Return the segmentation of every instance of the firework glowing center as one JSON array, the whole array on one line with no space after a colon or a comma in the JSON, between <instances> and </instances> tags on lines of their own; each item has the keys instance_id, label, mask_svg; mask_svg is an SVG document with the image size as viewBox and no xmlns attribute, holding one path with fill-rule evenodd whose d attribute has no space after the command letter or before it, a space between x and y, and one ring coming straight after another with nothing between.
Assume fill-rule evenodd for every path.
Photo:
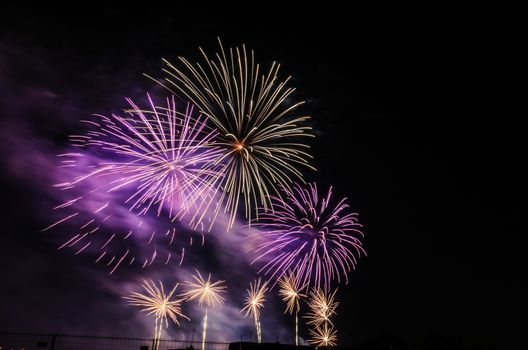
<instances>
[{"instance_id":1,"label":"firework glowing center","mask_svg":"<svg viewBox=\"0 0 528 350\"><path fill-rule=\"evenodd\" d=\"M166 162L165 167L168 171L175 171L173 170L181 171L185 166L186 165L178 164L177 160L172 162Z\"/></svg>"}]
</instances>

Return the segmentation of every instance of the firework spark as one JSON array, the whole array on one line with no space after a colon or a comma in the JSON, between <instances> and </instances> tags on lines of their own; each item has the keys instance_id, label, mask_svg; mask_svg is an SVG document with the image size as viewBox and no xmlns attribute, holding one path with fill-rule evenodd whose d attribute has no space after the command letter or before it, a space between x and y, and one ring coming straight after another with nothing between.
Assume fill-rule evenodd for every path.
<instances>
[{"instance_id":1,"label":"firework spark","mask_svg":"<svg viewBox=\"0 0 528 350\"><path fill-rule=\"evenodd\" d=\"M332 324L330 317L336 314L336 309L339 303L335 301L335 297L337 290L330 294L326 294L323 290L319 289L319 290L312 289L309 294L309 304L310 312L304 317L309 320L306 324L311 325L318 327L323 324L329 323Z\"/></svg>"},{"instance_id":2,"label":"firework spark","mask_svg":"<svg viewBox=\"0 0 528 350\"><path fill-rule=\"evenodd\" d=\"M299 285L297 277L290 270L289 273L283 276L279 282L279 294L284 302L286 302L286 308L285 313L295 314L295 342L298 347L298 314L300 309L300 305L299 301L301 297L306 297L306 295L300 293L302 289Z\"/></svg>"},{"instance_id":3,"label":"firework spark","mask_svg":"<svg viewBox=\"0 0 528 350\"><path fill-rule=\"evenodd\" d=\"M168 68L163 71L168 74L164 81L154 80L168 89L187 98L195 104L218 127L219 133L215 139L224 152L217 162L225 167L227 176L214 178L214 188L219 191L217 200L211 200L204 206L208 208L212 206L216 217L222 207L230 216L228 228L233 225L239 207L244 201L246 218L250 220L258 214L256 207L271 208L270 195L277 192L277 186L288 187L292 176L303 179L299 167L313 168L307 163L311 157L308 152L309 147L301 140L310 135L310 127L306 126L307 116L291 116L296 108L304 102L291 104L286 101L295 89L287 87L290 77L281 82L277 76L281 65L273 62L269 70L261 72L260 65L255 62L255 56L252 50L249 55L245 47L230 49L226 53L220 41L220 51L211 60L201 48L204 63L191 64L187 59L180 57L181 69L165 60ZM200 220L202 216L198 215L193 219Z\"/></svg>"},{"instance_id":4,"label":"firework spark","mask_svg":"<svg viewBox=\"0 0 528 350\"><path fill-rule=\"evenodd\" d=\"M192 275L193 281L189 281L185 283L187 290L183 295L189 300L198 299L199 306L205 306L205 312L203 321L202 344L202 350L206 349L205 348L208 309L217 305L223 304L224 300L221 294L226 292L226 286L224 285L225 281L219 280L215 282L211 282L211 275L210 273L206 281L198 271L196 271L196 275Z\"/></svg>"},{"instance_id":5,"label":"firework spark","mask_svg":"<svg viewBox=\"0 0 528 350\"><path fill-rule=\"evenodd\" d=\"M133 213L138 218L133 227L127 226L127 232L116 236L126 239L138 231L140 236L147 237L149 245L157 232L143 232L141 217L153 210L159 216L165 211L172 220L180 219L187 213L201 206L200 201L206 201L212 189L210 181L221 176L221 167L212 164L221 154L221 150L212 144L217 132L207 126L207 117L195 113L192 105L188 104L184 113L177 111L174 97L166 99L166 107L157 106L147 94L148 108L142 109L131 100L127 99L131 107L122 117L113 113L110 117L99 115L93 120L85 121L90 130L82 135L71 135L71 143L81 151L61 154L62 166L76 171L74 179L55 185L66 194L73 193L72 198L54 208L69 212L47 228L48 229L62 223L80 220L79 233L64 246L88 248L82 244L90 245L95 232L111 225L112 220L124 216L123 212ZM97 261L107 261L113 272L126 259L130 264L135 258L131 251L121 256L107 253L107 245L116 237L115 232L98 247L100 255ZM140 262L143 266L150 265L156 256L155 251L150 258ZM170 228L166 235L172 244L176 232ZM89 214L87 220L81 220L79 214ZM198 228L199 222L195 220L193 228ZM182 249L181 258L185 255Z\"/></svg>"},{"instance_id":6,"label":"firework spark","mask_svg":"<svg viewBox=\"0 0 528 350\"><path fill-rule=\"evenodd\" d=\"M262 209L259 220L254 222L255 227L260 228L259 236L265 240L255 250L256 257L252 263L262 260L266 260L258 272L268 275L270 280L280 279L288 270L292 270L299 279L299 284L308 286L311 284L317 288L322 288L328 291L332 280L340 281L343 275L348 284L348 273L356 267L358 257L366 253L362 246L361 240L363 233L359 230L362 226L358 223L357 214L348 212L348 206L345 198L339 201L336 205L332 205L332 188L330 187L326 196L321 196L314 182L304 187L296 183L291 189L283 188L284 199L276 196L272 197L274 211Z\"/></svg>"},{"instance_id":7,"label":"firework spark","mask_svg":"<svg viewBox=\"0 0 528 350\"><path fill-rule=\"evenodd\" d=\"M181 304L184 299L172 298L179 284L175 284L174 288L167 294L161 281L159 281L159 287L152 281L144 281L142 284L145 293L133 292L128 296L124 297L131 305L140 307L142 312L143 311L147 312L147 315L154 315L155 319L155 327L154 334L155 348L159 348L159 340L161 336L161 331L163 323L165 323L165 327L168 328L168 319L170 319L179 326L180 324L178 318L184 318L190 321L190 319L182 313Z\"/></svg>"},{"instance_id":8,"label":"firework spark","mask_svg":"<svg viewBox=\"0 0 528 350\"><path fill-rule=\"evenodd\" d=\"M310 329L310 339L307 341L312 345L319 347L325 346L323 347L333 346L337 345L337 331L335 330L329 325L325 323L324 325L316 327L315 329Z\"/></svg>"},{"instance_id":9,"label":"firework spark","mask_svg":"<svg viewBox=\"0 0 528 350\"><path fill-rule=\"evenodd\" d=\"M247 290L248 295L245 299L244 308L240 311L245 313L245 317L252 315L254 318L257 336L257 342L261 344L262 336L260 321L260 308L264 307L265 297L265 293L267 292L268 288L266 283L261 283L261 279L257 279L259 280L250 283L250 289Z\"/></svg>"}]
</instances>

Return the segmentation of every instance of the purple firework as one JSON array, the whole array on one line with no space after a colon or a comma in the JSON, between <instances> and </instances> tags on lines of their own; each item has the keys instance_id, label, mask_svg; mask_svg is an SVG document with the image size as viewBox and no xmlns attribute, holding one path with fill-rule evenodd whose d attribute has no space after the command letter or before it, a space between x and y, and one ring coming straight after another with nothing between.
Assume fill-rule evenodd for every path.
<instances>
[{"instance_id":1,"label":"purple firework","mask_svg":"<svg viewBox=\"0 0 528 350\"><path fill-rule=\"evenodd\" d=\"M332 187L330 187L326 196L320 196L316 183L311 183L304 187L296 183L291 189L283 189L284 197L272 197L274 211L261 210L258 220L252 224L261 231L259 235L263 240L255 250L257 257L252 261L263 263L258 273L263 273L277 282L287 271L291 270L298 278L301 285L307 287L311 285L329 291L331 281L336 279L339 283L343 275L348 284L348 273L355 268L358 259L362 254L366 254L360 239L364 236L360 229L362 225L358 223L357 214L349 212L345 197L335 205L331 205L332 195Z\"/></svg>"},{"instance_id":2,"label":"purple firework","mask_svg":"<svg viewBox=\"0 0 528 350\"><path fill-rule=\"evenodd\" d=\"M167 99L167 108L157 107L148 94L149 110L143 110L131 100L126 99L133 109L126 111L128 116L122 117L114 114L110 117L100 116L100 122L88 121L97 128L84 136L72 136L72 141L79 146L84 147L94 146L106 152L108 158L115 159L101 162L99 166L84 177L59 185L61 187L68 187L83 181L87 177L101 174L119 174L118 178L112 181L109 192L124 189L130 193L126 201L131 210L135 210L140 214L145 214L152 206L156 207L158 216L164 207L168 210L168 214L172 217L181 215L182 208L187 208L205 195L209 188L205 179L210 179L212 175L221 173L210 168L212 163L220 154L218 148L212 145L211 139L216 136L217 131L209 131L206 126L207 117L199 116L194 120L192 105L188 105L184 114L177 112L174 97Z\"/></svg>"},{"instance_id":3,"label":"purple firework","mask_svg":"<svg viewBox=\"0 0 528 350\"><path fill-rule=\"evenodd\" d=\"M72 247L79 253L97 242L101 242L96 249L100 251L98 260L109 259L108 265L113 267L112 271L127 258L131 263L136 257L127 249L125 254L116 256L107 252L110 242L115 238L144 238L149 246L157 235L143 222L149 219L147 214L154 213L159 217L164 212L172 220L181 219L190 212L194 216L198 215L195 210L210 195L212 182L222 174L219 165L212 165L221 153L211 140L218 134L206 125L207 117L195 114L192 105L188 104L184 113L177 111L174 97L167 98L165 107L156 106L148 94L148 107L144 110L128 98L131 109L125 111L125 116L113 114L109 116L96 115L94 120L83 121L91 128L84 134L70 136L71 143L80 150L60 155L62 168L67 168L72 176L65 181L55 186L61 190L66 200L54 208L63 212L59 219L45 230L64 222L73 222L79 225L74 236L60 247ZM171 245L174 240L176 229L166 224L166 232L159 232ZM151 255L142 261L143 267L152 263L158 254L156 248ZM101 241L102 227L114 232ZM124 227L128 229L121 234L115 232ZM202 223L195 220L195 230ZM181 260L185 253L182 249ZM170 261L170 252L166 261Z\"/></svg>"}]
</instances>

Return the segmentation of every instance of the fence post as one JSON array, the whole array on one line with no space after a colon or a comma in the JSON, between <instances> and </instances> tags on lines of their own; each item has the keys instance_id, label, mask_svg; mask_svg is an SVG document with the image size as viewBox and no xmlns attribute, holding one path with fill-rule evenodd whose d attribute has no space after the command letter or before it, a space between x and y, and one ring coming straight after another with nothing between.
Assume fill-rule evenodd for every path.
<instances>
[{"instance_id":1,"label":"fence post","mask_svg":"<svg viewBox=\"0 0 528 350\"><path fill-rule=\"evenodd\" d=\"M58 335L54 334L53 333L52 338L50 346L50 350L54 350L56 340L57 336Z\"/></svg>"}]
</instances>

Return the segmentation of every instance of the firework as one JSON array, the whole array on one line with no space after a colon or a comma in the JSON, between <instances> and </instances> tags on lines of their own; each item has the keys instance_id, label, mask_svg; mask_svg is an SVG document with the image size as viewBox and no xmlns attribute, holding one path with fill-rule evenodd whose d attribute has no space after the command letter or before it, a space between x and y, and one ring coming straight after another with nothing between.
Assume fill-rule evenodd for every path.
<instances>
[{"instance_id":1,"label":"firework","mask_svg":"<svg viewBox=\"0 0 528 350\"><path fill-rule=\"evenodd\" d=\"M226 286L224 285L225 281L219 280L215 282L211 282L211 277L210 273L206 281L198 271L196 271L196 275L192 275L193 281L189 281L185 283L187 290L183 295L188 298L188 300L198 299L199 306L205 306L205 310L203 322L202 343L202 350L204 350L205 346L207 323L207 309L224 303L224 299L221 294L226 292Z\"/></svg>"},{"instance_id":2,"label":"firework","mask_svg":"<svg viewBox=\"0 0 528 350\"><path fill-rule=\"evenodd\" d=\"M306 122L310 117L294 115L295 109L304 102L290 104L288 100L295 89L287 87L290 77L282 81L277 77L281 65L273 62L267 71L261 69L260 65L255 62L254 51L247 52L245 46L224 50L220 41L220 52L210 59L202 49L203 63L193 64L186 59L180 57L181 69L165 60L167 67L164 71L168 75L163 82L153 79L170 90L193 102L212 121L219 131L215 141L223 149L223 155L216 161L225 167L226 176L214 178L214 189L219 192L216 200L210 200L205 206L212 207L216 217L222 206L230 216L228 228L232 226L241 202L245 204L245 215L250 221L257 214L256 207L271 208L270 195L277 192L277 185L288 187L292 177L302 178L300 167L313 168L307 163L311 157L308 152L309 147L302 141L308 136L312 136ZM195 220L200 220L200 215L196 215Z\"/></svg>"},{"instance_id":3,"label":"firework","mask_svg":"<svg viewBox=\"0 0 528 350\"><path fill-rule=\"evenodd\" d=\"M147 315L153 315L155 318L155 324L154 337L155 349L159 348L159 340L161 336L161 331L163 323L165 323L165 327L168 328L168 319L170 319L179 326L180 325L178 318L190 319L182 313L181 308L182 299L172 298L177 288L178 284L168 293L165 292L164 287L161 281L159 281L159 287L152 281L145 281L141 284L145 292L144 294L136 292L131 293L129 296L124 297L131 305L140 307L142 312L143 311L147 312Z\"/></svg>"},{"instance_id":4,"label":"firework","mask_svg":"<svg viewBox=\"0 0 528 350\"><path fill-rule=\"evenodd\" d=\"M279 294L284 302L286 302L286 308L285 313L287 312L291 314L295 313L295 342L298 347L298 314L300 309L300 305L299 301L301 297L305 297L306 295L300 293L302 289L299 285L298 280L294 274L290 270L289 273L283 276L279 282Z\"/></svg>"},{"instance_id":5,"label":"firework","mask_svg":"<svg viewBox=\"0 0 528 350\"><path fill-rule=\"evenodd\" d=\"M265 297L265 293L267 292L268 288L266 283L261 283L261 279L250 283L250 289L247 290L248 295L245 299L244 307L241 312L245 312L245 317L252 315L254 318L257 336L257 342L261 344L262 336L260 321L260 308L264 307Z\"/></svg>"},{"instance_id":6,"label":"firework","mask_svg":"<svg viewBox=\"0 0 528 350\"><path fill-rule=\"evenodd\" d=\"M84 135L71 135L71 141L80 151L60 155L62 166L77 174L74 178L56 185L65 195L73 192L72 198L54 208L67 213L46 229L65 222L80 221L78 233L63 246L85 249L96 241L93 234L101 228L122 228L122 216L136 215L137 220L127 220L126 227L128 232L121 234L113 233L99 245L99 261L108 261L113 271L126 259L131 264L135 257L130 250L120 256L107 253L107 246L117 235L126 239L134 234L147 238L149 245L157 232L144 232L143 216L154 211L158 217L165 211L172 220L180 219L190 211L197 210L212 190L210 181L221 175L221 167L212 164L221 154L221 150L212 144L217 133L206 125L207 117L196 114L192 105L188 104L184 113L177 111L174 97L166 99L166 107L156 105L148 94L148 107L144 110L128 98L131 108L123 115L95 116L94 120L85 121L90 129ZM150 265L157 255L155 250L152 255L143 261L143 267ZM168 228L166 235L172 244L175 233L174 228ZM80 214L88 214L89 218L82 220ZM195 220L193 229L202 223ZM112 224L113 219L121 222ZM185 253L182 249L181 260Z\"/></svg>"},{"instance_id":7,"label":"firework","mask_svg":"<svg viewBox=\"0 0 528 350\"><path fill-rule=\"evenodd\" d=\"M328 323L332 324L330 317L336 314L336 309L339 303L335 301L335 297L337 290L330 294L325 293L323 290L318 290L312 289L309 294L309 304L310 312L304 317L309 320L306 324L311 325L318 327L323 324Z\"/></svg>"},{"instance_id":8,"label":"firework","mask_svg":"<svg viewBox=\"0 0 528 350\"><path fill-rule=\"evenodd\" d=\"M256 257L252 263L265 260L259 272L268 275L270 280L280 279L288 270L292 270L299 280L300 285L311 285L329 291L331 281L335 279L340 282L343 275L348 284L348 273L354 268L361 254L366 254L360 239L363 235L355 213L349 213L345 198L332 206L332 188L330 187L326 196L319 194L316 183L311 183L304 187L296 183L291 189L283 188L284 199L276 196L272 197L274 211L262 209L259 220L254 222L255 227L260 229L259 236L264 240L255 250Z\"/></svg>"},{"instance_id":9,"label":"firework","mask_svg":"<svg viewBox=\"0 0 528 350\"><path fill-rule=\"evenodd\" d=\"M114 114L110 117L100 116L98 122L88 121L97 128L84 136L72 136L72 140L75 145L102 151L110 158L118 159L103 162L90 173L71 182L60 184L60 188L74 186L89 177L110 174L121 175L111 182L110 192L126 189L129 194L125 202L131 210L143 215L154 206L158 216L165 207L170 217L177 217L189 207L205 196L204 192L211 189L203 179L220 174L209 166L220 154L218 149L211 144L217 133L206 126L207 116L193 116L194 107L188 103L185 113L177 112L174 96L167 100L167 108L156 106L148 94L149 109L143 110L131 100L127 99L132 109L127 110L125 117Z\"/></svg>"},{"instance_id":10,"label":"firework","mask_svg":"<svg viewBox=\"0 0 528 350\"><path fill-rule=\"evenodd\" d=\"M317 347L323 346L326 347L331 346L335 346L337 341L337 331L335 330L329 325L325 323L324 325L316 327L315 329L310 329L310 336L311 338L307 341L311 344Z\"/></svg>"},{"instance_id":11,"label":"firework","mask_svg":"<svg viewBox=\"0 0 528 350\"><path fill-rule=\"evenodd\" d=\"M309 294L309 304L310 312L304 317L308 319L307 324L315 327L309 330L311 338L309 341L312 345L319 346L331 346L336 345L336 333L338 332L333 329L333 324L330 317L336 314L336 309L339 303L335 301L336 290L332 293L327 294L323 290L319 289L317 290L312 288Z\"/></svg>"}]
</instances>

